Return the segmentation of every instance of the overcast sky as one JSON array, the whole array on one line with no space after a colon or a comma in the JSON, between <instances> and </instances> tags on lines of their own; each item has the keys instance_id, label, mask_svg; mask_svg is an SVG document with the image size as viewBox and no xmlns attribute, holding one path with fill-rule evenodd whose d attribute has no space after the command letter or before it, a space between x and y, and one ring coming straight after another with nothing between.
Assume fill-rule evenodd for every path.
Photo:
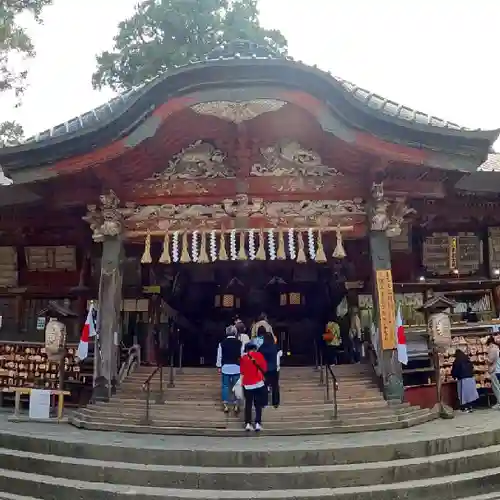
<instances>
[{"instance_id":1,"label":"overcast sky","mask_svg":"<svg viewBox=\"0 0 500 500\"><path fill-rule=\"evenodd\" d=\"M500 68L498 52L500 45L500 0L260 0L261 18L264 25L280 29L288 39L290 52L293 57L318 66L381 95L434 115L469 127L500 128ZM3 118L19 119L29 135L67 120L104 102L113 95L108 91L92 91L91 76L95 68L95 54L101 50L111 48L118 22L132 13L137 0L55 0L54 5L45 11L43 26L30 25L38 56L30 65L29 87L22 108L16 109L4 98L0 105Z\"/></svg>"}]
</instances>

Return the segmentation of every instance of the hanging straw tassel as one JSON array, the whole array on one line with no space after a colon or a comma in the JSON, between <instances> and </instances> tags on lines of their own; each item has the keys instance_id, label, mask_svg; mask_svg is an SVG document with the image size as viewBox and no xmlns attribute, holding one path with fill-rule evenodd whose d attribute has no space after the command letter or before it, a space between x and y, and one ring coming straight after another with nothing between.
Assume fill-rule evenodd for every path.
<instances>
[{"instance_id":1,"label":"hanging straw tassel","mask_svg":"<svg viewBox=\"0 0 500 500\"><path fill-rule=\"evenodd\" d=\"M278 240L277 259L280 260L285 260L286 258L285 245L285 241L284 234L283 230L280 230L278 236Z\"/></svg>"},{"instance_id":2,"label":"hanging straw tassel","mask_svg":"<svg viewBox=\"0 0 500 500\"><path fill-rule=\"evenodd\" d=\"M201 235L200 251L198 259L198 263L203 263L201 264L209 263L210 261L207 251L207 235L206 231L203 231Z\"/></svg>"},{"instance_id":3,"label":"hanging straw tassel","mask_svg":"<svg viewBox=\"0 0 500 500\"><path fill-rule=\"evenodd\" d=\"M152 262L151 249L151 236L149 232L148 233L145 240L145 245L144 252L141 259L141 263L144 264L151 264Z\"/></svg>"},{"instance_id":4,"label":"hanging straw tassel","mask_svg":"<svg viewBox=\"0 0 500 500\"><path fill-rule=\"evenodd\" d=\"M187 263L191 262L191 258L189 252L188 237L188 233L184 232L182 236L182 248L180 260L181 263Z\"/></svg>"},{"instance_id":5,"label":"hanging straw tassel","mask_svg":"<svg viewBox=\"0 0 500 500\"><path fill-rule=\"evenodd\" d=\"M322 234L321 229L318 229L317 246L315 260L319 263L326 263L327 261L326 255L324 249L322 238Z\"/></svg>"},{"instance_id":6,"label":"hanging straw tassel","mask_svg":"<svg viewBox=\"0 0 500 500\"><path fill-rule=\"evenodd\" d=\"M159 262L163 264L169 264L171 263L170 250L170 240L169 235L170 234L166 233L164 239L163 248L162 253L160 257Z\"/></svg>"},{"instance_id":7,"label":"hanging straw tassel","mask_svg":"<svg viewBox=\"0 0 500 500\"><path fill-rule=\"evenodd\" d=\"M305 252L305 246L302 231L297 231L298 241L298 247L297 257L296 261L299 263L306 263L307 261L306 255Z\"/></svg>"},{"instance_id":8,"label":"hanging straw tassel","mask_svg":"<svg viewBox=\"0 0 500 500\"><path fill-rule=\"evenodd\" d=\"M248 259L245 246L246 243L245 238L245 232L241 230L240 234L239 243L239 247L238 260L248 260Z\"/></svg>"},{"instance_id":9,"label":"hanging straw tassel","mask_svg":"<svg viewBox=\"0 0 500 500\"><path fill-rule=\"evenodd\" d=\"M256 259L259 260L266 260L265 245L265 241L263 229L260 229L259 234L259 246L256 255Z\"/></svg>"},{"instance_id":10,"label":"hanging straw tassel","mask_svg":"<svg viewBox=\"0 0 500 500\"><path fill-rule=\"evenodd\" d=\"M222 261L226 261L228 260L228 256L226 248L226 243L225 232L221 231L220 241L219 260Z\"/></svg>"},{"instance_id":11,"label":"hanging straw tassel","mask_svg":"<svg viewBox=\"0 0 500 500\"><path fill-rule=\"evenodd\" d=\"M343 244L341 231L337 229L336 232L336 245L335 249L333 253L333 257L338 259L342 259L346 257L346 253Z\"/></svg>"}]
</instances>

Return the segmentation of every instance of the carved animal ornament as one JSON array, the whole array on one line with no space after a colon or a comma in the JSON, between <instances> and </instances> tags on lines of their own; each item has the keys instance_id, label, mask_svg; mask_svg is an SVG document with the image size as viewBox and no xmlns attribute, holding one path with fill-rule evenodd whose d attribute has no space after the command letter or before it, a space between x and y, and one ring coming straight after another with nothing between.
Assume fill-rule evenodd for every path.
<instances>
[{"instance_id":1,"label":"carved animal ornament","mask_svg":"<svg viewBox=\"0 0 500 500\"><path fill-rule=\"evenodd\" d=\"M319 154L312 150L307 149L301 146L298 142L287 140L272 146L261 148L260 152L263 157L263 162L252 165L251 175L258 176L341 176L342 174L334 168L324 165Z\"/></svg>"},{"instance_id":2,"label":"carved animal ornament","mask_svg":"<svg viewBox=\"0 0 500 500\"><path fill-rule=\"evenodd\" d=\"M382 184L374 184L372 188L372 205L370 225L372 231L385 231L388 237L396 237L401 235L402 230L402 226L406 217L417 212L413 209L408 207L404 198L400 198L390 201L385 198Z\"/></svg>"},{"instance_id":3,"label":"carved animal ornament","mask_svg":"<svg viewBox=\"0 0 500 500\"><path fill-rule=\"evenodd\" d=\"M235 174L234 170L227 166L225 162L227 155L220 150L216 148L210 143L199 140L174 155L167 168L161 173L154 174L150 180L174 180L178 179L183 180L207 179L220 178L234 178Z\"/></svg>"}]
</instances>

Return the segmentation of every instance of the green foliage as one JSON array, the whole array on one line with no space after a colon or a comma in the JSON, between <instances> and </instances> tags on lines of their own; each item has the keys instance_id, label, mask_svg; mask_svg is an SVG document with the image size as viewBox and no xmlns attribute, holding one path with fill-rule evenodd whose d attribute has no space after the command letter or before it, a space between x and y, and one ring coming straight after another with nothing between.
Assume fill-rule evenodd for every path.
<instances>
[{"instance_id":1,"label":"green foliage","mask_svg":"<svg viewBox=\"0 0 500 500\"><path fill-rule=\"evenodd\" d=\"M97 56L98 69L93 76L93 84L95 88L109 87L117 91L127 90L142 83L175 66L185 64L192 59L201 59L212 50L224 43L242 39L257 43L280 53L286 53L287 41L278 30L267 30L260 26L258 15L257 0L144 0L137 6L133 17L120 23L113 50L104 52Z\"/></svg>"},{"instance_id":2,"label":"green foliage","mask_svg":"<svg viewBox=\"0 0 500 500\"><path fill-rule=\"evenodd\" d=\"M7 121L0 124L0 147L17 145L23 137L23 131L22 127L18 123L11 121Z\"/></svg>"},{"instance_id":3,"label":"green foliage","mask_svg":"<svg viewBox=\"0 0 500 500\"><path fill-rule=\"evenodd\" d=\"M19 14L29 13L39 22L42 8L52 3L52 0L0 0L0 92L12 91L17 98L24 92L27 72L19 69L21 60L33 57L35 53L31 39L22 27L17 22ZM21 126L13 122L0 123L0 146L12 144L20 140L23 134Z\"/></svg>"}]
</instances>

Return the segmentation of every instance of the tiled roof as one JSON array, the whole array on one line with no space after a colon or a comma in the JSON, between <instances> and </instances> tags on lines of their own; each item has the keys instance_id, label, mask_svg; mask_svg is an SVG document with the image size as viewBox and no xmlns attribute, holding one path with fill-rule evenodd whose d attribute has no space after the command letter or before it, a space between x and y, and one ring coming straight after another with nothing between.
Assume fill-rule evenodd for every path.
<instances>
[{"instance_id":1,"label":"tiled roof","mask_svg":"<svg viewBox=\"0 0 500 500\"><path fill-rule=\"evenodd\" d=\"M202 60L194 60L185 65L163 73L151 81L144 84L114 98L108 102L68 121L26 139L26 143L38 143L53 138L69 135L82 130L93 128L119 115L129 107L131 103L157 84L176 72L180 72L195 66L207 65L216 61L232 61L251 60L288 61L292 64L302 65L308 69L316 71L324 76L329 76L335 84L339 85L347 94L372 111L398 121L402 124L412 124L443 129L456 132L480 132L480 129L467 129L456 124L416 110L380 96L343 79L335 77L320 70L316 67L312 68L301 62L246 41L236 41L235 43L215 49Z\"/></svg>"},{"instance_id":2,"label":"tiled roof","mask_svg":"<svg viewBox=\"0 0 500 500\"><path fill-rule=\"evenodd\" d=\"M490 154L489 154L487 159L478 169L478 170L485 171L495 171L500 172L500 153L492 153Z\"/></svg>"}]
</instances>

